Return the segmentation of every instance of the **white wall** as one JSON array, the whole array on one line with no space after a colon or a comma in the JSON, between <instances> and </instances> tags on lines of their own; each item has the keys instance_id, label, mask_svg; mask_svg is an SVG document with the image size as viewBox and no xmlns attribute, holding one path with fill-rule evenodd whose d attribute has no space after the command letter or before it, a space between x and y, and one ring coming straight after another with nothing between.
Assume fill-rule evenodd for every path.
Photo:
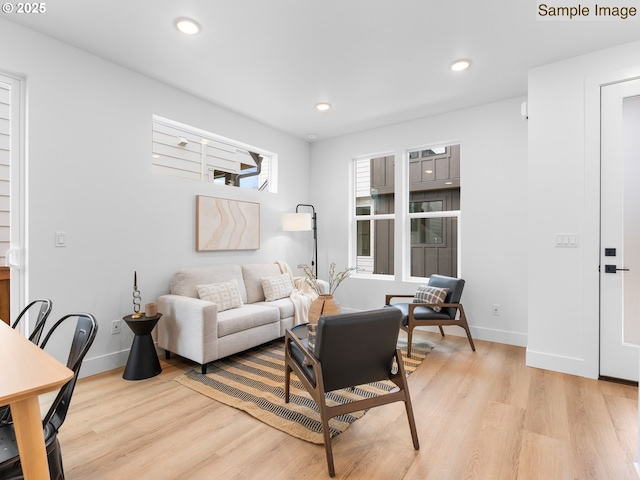
<instances>
[{"instance_id":1,"label":"white wall","mask_svg":"<svg viewBox=\"0 0 640 480\"><path fill-rule=\"evenodd\" d=\"M525 346L527 333L527 217L526 213L527 125L519 113L523 97L399 124L312 144L311 186L313 202L318 212L320 276L326 276L329 263L335 262L340 269L349 262L350 197L352 160L359 156L394 153L399 166L408 149L432 144L461 143L461 229L462 233L461 272L466 281L463 302L475 338ZM401 281L399 240L396 236L396 278L392 280L349 278L338 289L336 298L344 309L378 308L384 304L385 293L414 293L418 284ZM491 304L501 305L501 316L491 316ZM463 335L463 329L450 326L449 333ZM396 174L397 186L402 180L401 175Z\"/></svg>"},{"instance_id":2,"label":"white wall","mask_svg":"<svg viewBox=\"0 0 640 480\"><path fill-rule=\"evenodd\" d=\"M598 377L598 320L599 206L599 85L640 74L640 41L534 69L529 74L529 113L528 224L529 342L527 352L527 365L594 378ZM579 248L558 248L554 246L556 233L578 233Z\"/></svg>"},{"instance_id":3,"label":"white wall","mask_svg":"<svg viewBox=\"0 0 640 480\"><path fill-rule=\"evenodd\" d=\"M519 98L314 143L310 155L307 143L175 89L0 19L0 43L10 46L0 53L0 71L25 77L28 90L29 246L28 298L47 297L54 299L54 318L72 311L89 311L98 317L101 330L82 371L86 375L124 364L132 336L125 326L121 335L109 335L111 321L131 312L131 272L137 270L144 303L167 291L171 275L178 268L195 264L285 260L293 266L308 259L312 240L300 234L281 232L280 213L293 210L297 203L314 203L319 215L320 275L325 275L330 261L344 267L348 262L350 166L354 157L392 152L400 160L408 149L435 143L459 142L462 147L462 276L468 281L463 298L475 338L528 346L527 364L592 377L597 359L597 224L594 220L594 199L597 195L589 136L585 134L585 111L593 101L594 77L640 65L640 42L532 70L529 77L529 122L521 121ZM275 195L197 183L150 173L151 114L157 114L278 153L280 161L279 193ZM261 202L261 250L245 252L196 253L194 247L194 207L197 194ZM390 281L350 278L339 289L337 299L345 309L375 308L383 304L385 293L413 293L417 284L401 281L398 249L396 256L396 279ZM579 249L555 249L554 233L579 233ZM68 248L54 248L54 231L68 232ZM491 304L501 304L501 317L491 316ZM530 131L527 167L527 127Z\"/></svg>"},{"instance_id":4,"label":"white wall","mask_svg":"<svg viewBox=\"0 0 640 480\"><path fill-rule=\"evenodd\" d=\"M121 335L110 335L110 322L132 312L132 273L137 270L143 305L168 291L170 279L176 268L204 264L273 261L279 258L295 265L312 245L281 229L280 214L293 210L298 202L308 203L309 153L308 143L133 72L0 19L0 44L5 45L0 55L0 71L25 77L28 91L28 160L29 176L28 211L29 245L28 298L46 297L54 300L53 319L77 310L93 313L100 323L98 336L83 366L83 376L123 365L133 336L124 323ZM279 154L279 194L269 194L151 174L151 114L157 114ZM195 196L199 194L261 203L261 249L256 251L195 253ZM68 232L67 248L54 248L54 232ZM54 354L65 361L61 347Z\"/></svg>"}]
</instances>

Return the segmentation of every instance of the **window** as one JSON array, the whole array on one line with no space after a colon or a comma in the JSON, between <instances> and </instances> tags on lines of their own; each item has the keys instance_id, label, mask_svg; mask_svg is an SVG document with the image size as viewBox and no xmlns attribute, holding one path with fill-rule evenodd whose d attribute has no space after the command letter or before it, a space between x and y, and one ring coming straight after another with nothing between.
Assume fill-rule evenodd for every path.
<instances>
[{"instance_id":1,"label":"window","mask_svg":"<svg viewBox=\"0 0 640 480\"><path fill-rule=\"evenodd\" d=\"M460 145L451 146L431 147L407 152L408 183L404 187L402 194L408 198L407 209L403 214L409 229L403 236L402 249L408 252L401 257L409 260L402 270L403 276L423 278L435 273L456 277L458 272L459 242L458 233L460 210ZM394 263L395 213L396 194L394 190L396 170L395 156L387 155L373 158L356 159L354 163L355 175L355 241L356 269L360 273L393 275L396 271Z\"/></svg>"},{"instance_id":2,"label":"window","mask_svg":"<svg viewBox=\"0 0 640 480\"><path fill-rule=\"evenodd\" d=\"M392 275L394 271L394 201L395 156L383 156L375 158L356 159L355 164L356 198L355 212L356 222L356 268L359 273L382 274Z\"/></svg>"},{"instance_id":3,"label":"window","mask_svg":"<svg viewBox=\"0 0 640 480\"><path fill-rule=\"evenodd\" d=\"M409 276L414 277L427 277L435 273L450 276L457 276L458 266L458 224L460 205L460 149L458 144L451 146L431 148L409 152L409 194L408 213L411 228L409 241L410 255Z\"/></svg>"},{"instance_id":4,"label":"window","mask_svg":"<svg viewBox=\"0 0 640 480\"><path fill-rule=\"evenodd\" d=\"M270 152L180 123L153 115L152 166L154 172L218 184L271 192L277 192L275 177L277 156Z\"/></svg>"}]
</instances>

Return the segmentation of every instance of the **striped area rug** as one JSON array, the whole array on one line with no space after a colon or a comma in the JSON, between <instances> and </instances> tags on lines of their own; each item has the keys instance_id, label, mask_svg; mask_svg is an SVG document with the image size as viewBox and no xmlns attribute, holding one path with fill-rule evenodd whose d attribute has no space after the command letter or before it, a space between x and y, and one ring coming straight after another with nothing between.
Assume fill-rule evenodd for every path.
<instances>
[{"instance_id":1,"label":"striped area rug","mask_svg":"<svg viewBox=\"0 0 640 480\"><path fill-rule=\"evenodd\" d=\"M194 369L175 378L177 382L213 399L235 408L243 410L261 421L271 426L298 438L317 444L324 444L319 412L316 404L293 372L291 378L290 403L284 403L284 341L278 340L208 364L208 373L204 375ZM327 394L327 404L343 403L357 399L384 394L396 386L392 382L386 381L359 386L354 389L338 390ZM406 342L399 340L398 347L402 350L406 371L408 375L416 369L434 346L424 343L414 343L412 347L412 358L406 358ZM329 423L332 438L343 431L366 412L362 411L333 418Z\"/></svg>"}]
</instances>

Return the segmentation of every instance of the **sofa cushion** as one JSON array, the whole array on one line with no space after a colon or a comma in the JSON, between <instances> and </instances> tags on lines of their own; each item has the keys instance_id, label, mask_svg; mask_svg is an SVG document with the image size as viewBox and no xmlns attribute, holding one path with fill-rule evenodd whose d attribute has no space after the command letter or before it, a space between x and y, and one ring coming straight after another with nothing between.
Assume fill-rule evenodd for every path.
<instances>
[{"instance_id":1,"label":"sofa cushion","mask_svg":"<svg viewBox=\"0 0 640 480\"><path fill-rule=\"evenodd\" d=\"M210 265L180 269L174 275L171 282L171 293L177 295L199 298L197 285L204 285L229 281L233 279L237 280L239 289L243 302L247 303L247 294L243 277L242 268L238 265Z\"/></svg>"},{"instance_id":2,"label":"sofa cushion","mask_svg":"<svg viewBox=\"0 0 640 480\"><path fill-rule=\"evenodd\" d=\"M288 273L274 277L267 277L262 279L261 283L264 291L265 301L270 302L280 299L289 297L292 293L293 287L290 275Z\"/></svg>"},{"instance_id":3,"label":"sofa cushion","mask_svg":"<svg viewBox=\"0 0 640 480\"><path fill-rule=\"evenodd\" d=\"M280 319L284 319L295 316L294 309L294 305L292 301L291 301L289 297L269 302L258 302L252 305L261 306L276 307L280 313Z\"/></svg>"},{"instance_id":4,"label":"sofa cushion","mask_svg":"<svg viewBox=\"0 0 640 480\"><path fill-rule=\"evenodd\" d=\"M198 294L200 299L209 301L218 305L218 313L233 308L237 308L242 306L243 302L239 291L237 279L233 279L228 282L223 282L205 285L197 285Z\"/></svg>"},{"instance_id":5,"label":"sofa cushion","mask_svg":"<svg viewBox=\"0 0 640 480\"><path fill-rule=\"evenodd\" d=\"M263 325L277 322L280 320L279 309L266 306L258 306L250 304L245 304L242 308L232 309L222 312L218 314L218 336L219 338Z\"/></svg>"},{"instance_id":6,"label":"sofa cushion","mask_svg":"<svg viewBox=\"0 0 640 480\"><path fill-rule=\"evenodd\" d=\"M251 264L241 265L242 273L246 290L246 299L245 303L253 303L263 301L265 300L264 291L262 285L262 279L266 277L273 277L281 275L280 267L275 263L261 263L257 264Z\"/></svg>"}]
</instances>

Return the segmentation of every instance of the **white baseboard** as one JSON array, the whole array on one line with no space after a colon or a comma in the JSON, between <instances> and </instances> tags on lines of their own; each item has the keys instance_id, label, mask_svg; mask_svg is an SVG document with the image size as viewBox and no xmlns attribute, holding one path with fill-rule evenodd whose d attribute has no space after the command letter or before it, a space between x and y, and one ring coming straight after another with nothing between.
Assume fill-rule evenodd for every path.
<instances>
[{"instance_id":1,"label":"white baseboard","mask_svg":"<svg viewBox=\"0 0 640 480\"><path fill-rule=\"evenodd\" d=\"M526 365L532 367L589 378L597 378L587 374L584 359L569 357L541 352L533 351L527 348L526 357Z\"/></svg>"},{"instance_id":2,"label":"white baseboard","mask_svg":"<svg viewBox=\"0 0 640 480\"><path fill-rule=\"evenodd\" d=\"M527 333L522 333L474 326L470 326L471 333L474 340L481 340L517 346L526 347L528 343L528 338ZM455 326L445 326L444 328L446 335L453 335L466 337L466 333L462 328ZM417 329L434 332L439 332L438 327L418 327ZM359 311L355 309L343 308L343 313L353 313Z\"/></svg>"},{"instance_id":3,"label":"white baseboard","mask_svg":"<svg viewBox=\"0 0 640 480\"><path fill-rule=\"evenodd\" d=\"M79 378L82 378L100 373L124 366L127 361L129 353L129 349L120 351L114 352L102 356L90 358L85 358L82 364Z\"/></svg>"},{"instance_id":4,"label":"white baseboard","mask_svg":"<svg viewBox=\"0 0 640 480\"><path fill-rule=\"evenodd\" d=\"M82 378L125 366L129 355L130 349L120 351L97 357L89 358L85 358L83 362L79 376L79 378ZM164 354L164 350L160 349L156 346L156 351L159 355Z\"/></svg>"},{"instance_id":5,"label":"white baseboard","mask_svg":"<svg viewBox=\"0 0 640 480\"><path fill-rule=\"evenodd\" d=\"M482 327L470 326L471 333L474 340L480 340L516 346L526 347L527 343L527 334L487 328ZM446 335L452 335L466 338L466 332L462 328L454 326L443 326ZM439 333L439 329L436 327L417 327L416 330L435 332Z\"/></svg>"},{"instance_id":6,"label":"white baseboard","mask_svg":"<svg viewBox=\"0 0 640 480\"><path fill-rule=\"evenodd\" d=\"M526 347L528 343L528 334L524 333L495 329L480 327L470 326L473 338L476 339L517 346ZM466 336L463 329L457 328L462 331L461 335Z\"/></svg>"}]
</instances>

